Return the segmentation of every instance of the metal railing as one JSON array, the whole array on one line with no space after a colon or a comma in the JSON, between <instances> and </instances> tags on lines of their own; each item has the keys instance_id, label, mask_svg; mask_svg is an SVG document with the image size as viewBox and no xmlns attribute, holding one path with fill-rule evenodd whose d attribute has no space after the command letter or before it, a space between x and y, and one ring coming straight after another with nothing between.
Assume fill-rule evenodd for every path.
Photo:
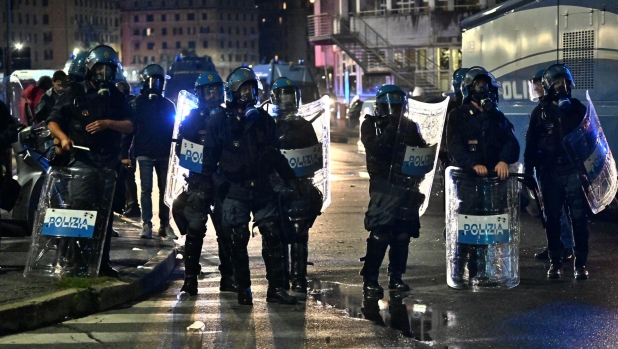
<instances>
[{"instance_id":1,"label":"metal railing","mask_svg":"<svg viewBox=\"0 0 618 349\"><path fill-rule=\"evenodd\" d=\"M440 77L439 66L432 60L424 58L423 72L417 70L418 66L416 60L412 60L402 54L399 59L395 59L395 52L397 48L393 47L386 39L364 21L351 12L349 19L345 19L327 14L321 14L308 16L308 35L311 41L327 40L338 46L365 71L380 71L385 70L389 71L412 86L423 87L427 92L440 90ZM414 57L419 56L418 51L414 50Z\"/></svg>"}]
</instances>

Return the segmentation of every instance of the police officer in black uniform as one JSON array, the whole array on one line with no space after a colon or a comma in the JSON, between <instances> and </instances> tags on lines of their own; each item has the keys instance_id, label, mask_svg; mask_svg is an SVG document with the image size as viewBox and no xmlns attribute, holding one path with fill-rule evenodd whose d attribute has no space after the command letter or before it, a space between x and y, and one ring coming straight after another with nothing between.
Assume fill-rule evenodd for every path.
<instances>
[{"instance_id":1,"label":"police officer in black uniform","mask_svg":"<svg viewBox=\"0 0 618 349\"><path fill-rule=\"evenodd\" d=\"M544 109L547 105L552 103L551 99L546 99L542 80L545 69L540 69L535 75L535 76L528 81L529 87L529 97L531 101L538 102ZM573 256L573 235L570 223L563 208L563 212L561 216L561 239L564 245L563 258L563 262L571 261ZM548 248L545 248L542 252L534 254L534 258L538 260L549 260ZM529 174L533 172L528 171Z\"/></svg>"},{"instance_id":2,"label":"police officer in black uniform","mask_svg":"<svg viewBox=\"0 0 618 349\"><path fill-rule=\"evenodd\" d=\"M213 193L207 190L205 175L200 172L191 171L186 179L189 188L177 197L172 206L172 214L181 234L186 235L185 250L185 280L180 292L186 292L190 295L197 295L197 279L201 269L199 262L209 213L211 215L217 236L220 264L219 269L221 274L220 287L221 291L237 292L231 259L230 242L224 240L229 237L221 234L221 201L213 197ZM199 101L199 107L193 110L183 119L179 129L178 140L176 146L176 153L180 158L181 144L183 139L202 146L206 137L207 125L211 118L223 115L224 92L223 81L215 71L208 71L199 75L195 83L195 92ZM213 204L214 209L210 211Z\"/></svg>"},{"instance_id":3,"label":"police officer in black uniform","mask_svg":"<svg viewBox=\"0 0 618 349\"><path fill-rule=\"evenodd\" d=\"M562 64L555 64L546 69L543 75L543 83L546 103L541 103L533 110L526 136L526 146L524 154L525 170L529 175L536 169L542 190L546 220L546 233L550 267L547 273L548 279L556 279L562 277L562 260L564 245L560 238L561 234L560 216L564 206L570 219L574 238L574 277L578 280L588 279L587 263L589 230L587 221L589 208L578 177L580 171L572 165L566 155L562 142L564 137L580 125L586 113L586 106L576 99L570 97L574 80L567 66Z\"/></svg>"},{"instance_id":4,"label":"police officer in black uniform","mask_svg":"<svg viewBox=\"0 0 618 349\"><path fill-rule=\"evenodd\" d=\"M273 186L279 198L282 228L290 245L290 278L292 285L292 290L297 292L306 293L307 289L307 267L309 230L320 213L322 205L322 196L318 189L313 186L310 174L299 177L299 184L303 195L300 195L290 188L276 175L273 179ZM300 88L291 80L286 77L280 77L272 84L271 101L273 106L278 133L278 148L284 150L290 150L307 148L320 144L311 123L297 114L301 98Z\"/></svg>"},{"instance_id":5,"label":"police officer in black uniform","mask_svg":"<svg viewBox=\"0 0 618 349\"><path fill-rule=\"evenodd\" d=\"M366 115L361 127L361 138L366 150L367 171L370 176L370 200L364 221L365 229L369 231L366 254L362 259L364 265L360 273L363 277L363 289L365 296L383 296L383 289L378 282L379 270L387 249L390 245L388 270L389 278L388 289L399 291L409 291L410 287L401 279L406 269L410 238L418 238L420 225L418 208L424 199L422 195L390 185L389 177L393 156L396 150L396 139L402 110L407 102L404 91L394 85L384 85L377 92L374 107L374 115ZM425 143L417 133L409 136L408 145L419 146ZM400 207L409 207L406 213L412 217L403 217Z\"/></svg>"},{"instance_id":6,"label":"police officer in black uniform","mask_svg":"<svg viewBox=\"0 0 618 349\"><path fill-rule=\"evenodd\" d=\"M218 169L228 182L220 185L218 191L223 199L223 233L230 237L234 272L239 291L238 298L239 304L252 305L251 285L247 245L251 234L248 226L251 212L262 236L262 254L266 267L266 276L268 280L267 301L285 304L295 304L297 300L285 291L285 278L283 246L278 223L278 215L273 190L269 181L270 175L275 169L280 177L294 188L298 189L294 173L287 161L277 147L276 126L273 119L266 111L256 108L259 80L253 71L246 67L239 67L228 76L226 87L226 111L224 115L213 118L209 125L204 146L203 173L208 177L212 176ZM207 187L212 188L212 183L206 182Z\"/></svg>"},{"instance_id":7,"label":"police officer in black uniform","mask_svg":"<svg viewBox=\"0 0 618 349\"><path fill-rule=\"evenodd\" d=\"M87 71L84 83L78 83L68 88L55 105L48 119L48 127L54 137L59 139L61 147L64 152L71 152L71 159L68 166L100 169L104 168L111 169L115 171L119 163L121 134L133 132L133 122L131 116L131 110L125 102L122 94L111 82L115 76L118 65L117 54L110 46L100 45L90 51L86 60ZM118 272L109 265L109 256L113 215L110 214L99 275L118 277ZM73 145L90 148L90 152L82 151L73 151ZM89 197L73 198L79 200L93 200Z\"/></svg>"},{"instance_id":8,"label":"police officer in black uniform","mask_svg":"<svg viewBox=\"0 0 618 349\"><path fill-rule=\"evenodd\" d=\"M509 173L508 165L517 162L520 150L518 142L513 132L513 126L497 107L498 97L498 86L492 75L482 67L475 66L469 69L465 74L462 85L463 104L448 114L447 137L447 144L449 156L454 165L466 170L473 170L478 176L485 177L490 171L494 171L500 180L505 180ZM458 243L456 249L456 264L452 277L455 282L462 282L466 261L469 269L470 279L476 277L483 278L485 249L487 245L473 245ZM468 199L462 205L462 209L481 209L485 202L493 199L476 192L476 187L468 188L461 186L459 196ZM506 204L506 190L504 200Z\"/></svg>"}]
</instances>

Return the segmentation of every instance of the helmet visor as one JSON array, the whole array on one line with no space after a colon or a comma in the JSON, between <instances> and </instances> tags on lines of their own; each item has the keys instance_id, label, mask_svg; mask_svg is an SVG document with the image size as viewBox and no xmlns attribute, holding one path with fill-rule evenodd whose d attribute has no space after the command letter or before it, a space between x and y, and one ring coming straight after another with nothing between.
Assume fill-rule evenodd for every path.
<instances>
[{"instance_id":1,"label":"helmet visor","mask_svg":"<svg viewBox=\"0 0 618 349\"><path fill-rule=\"evenodd\" d=\"M92 71L93 69L93 77L95 81L100 82L109 82L115 77L115 73L116 71L115 67L105 64L100 64L98 63L93 66Z\"/></svg>"},{"instance_id":2,"label":"helmet visor","mask_svg":"<svg viewBox=\"0 0 618 349\"><path fill-rule=\"evenodd\" d=\"M197 91L198 97L204 105L204 107L211 108L221 105L223 102L223 98L224 94L223 90L223 86L222 82L217 84L211 84L198 86L196 89Z\"/></svg>"},{"instance_id":3,"label":"helmet visor","mask_svg":"<svg viewBox=\"0 0 618 349\"><path fill-rule=\"evenodd\" d=\"M153 92L155 91L161 94L164 89L165 81L164 77L160 76L151 76L144 81L144 88L149 91Z\"/></svg>"},{"instance_id":4,"label":"helmet visor","mask_svg":"<svg viewBox=\"0 0 618 349\"><path fill-rule=\"evenodd\" d=\"M381 117L385 117L389 116L393 117L397 117L401 116L405 99L403 97L401 93L397 93L389 92L384 95L379 97L376 105L378 114L377 116Z\"/></svg>"},{"instance_id":5,"label":"helmet visor","mask_svg":"<svg viewBox=\"0 0 618 349\"><path fill-rule=\"evenodd\" d=\"M237 98L240 103L246 106L257 103L257 91L256 84L249 81L242 84L235 93Z\"/></svg>"},{"instance_id":6,"label":"helmet visor","mask_svg":"<svg viewBox=\"0 0 618 349\"><path fill-rule=\"evenodd\" d=\"M283 111L290 110L294 110L298 109L298 101L300 97L296 88L291 86L279 88L274 91L274 98L273 102L279 109Z\"/></svg>"},{"instance_id":7,"label":"helmet visor","mask_svg":"<svg viewBox=\"0 0 618 349\"><path fill-rule=\"evenodd\" d=\"M528 89L529 99L534 102L537 102L540 98L544 96L544 91L541 79L540 79L535 78L528 81Z\"/></svg>"}]
</instances>

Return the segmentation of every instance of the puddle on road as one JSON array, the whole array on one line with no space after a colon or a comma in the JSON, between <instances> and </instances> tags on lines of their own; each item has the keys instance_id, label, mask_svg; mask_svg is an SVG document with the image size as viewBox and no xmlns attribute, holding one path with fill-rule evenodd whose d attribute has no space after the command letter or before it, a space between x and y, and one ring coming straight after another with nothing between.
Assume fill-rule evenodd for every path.
<instances>
[{"instance_id":1,"label":"puddle on road","mask_svg":"<svg viewBox=\"0 0 618 349\"><path fill-rule=\"evenodd\" d=\"M362 286L346 285L338 283L313 280L310 286L309 296L313 298L317 303L326 307L332 307L344 310L349 317L367 319L378 325L388 327L401 332L404 336L425 342L433 341L435 334L443 327L447 326L448 315L439 311L434 311L431 305L425 304L421 300L415 299L409 293L403 293L385 290L383 298L371 297L363 297Z\"/></svg>"}]
</instances>

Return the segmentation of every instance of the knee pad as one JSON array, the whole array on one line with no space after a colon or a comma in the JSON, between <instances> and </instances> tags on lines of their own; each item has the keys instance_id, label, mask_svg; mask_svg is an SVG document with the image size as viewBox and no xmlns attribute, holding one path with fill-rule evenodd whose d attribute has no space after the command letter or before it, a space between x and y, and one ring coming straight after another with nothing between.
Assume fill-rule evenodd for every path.
<instances>
[{"instance_id":1,"label":"knee pad","mask_svg":"<svg viewBox=\"0 0 618 349\"><path fill-rule=\"evenodd\" d=\"M272 246L277 245L281 242L280 228L276 222L268 222L263 224L258 227L263 240L263 244L266 246Z\"/></svg>"},{"instance_id":2,"label":"knee pad","mask_svg":"<svg viewBox=\"0 0 618 349\"><path fill-rule=\"evenodd\" d=\"M242 224L232 228L231 241L232 241L233 249L236 249L237 246L242 246L246 247L249 241L250 236L250 232L247 224Z\"/></svg>"},{"instance_id":3,"label":"knee pad","mask_svg":"<svg viewBox=\"0 0 618 349\"><path fill-rule=\"evenodd\" d=\"M292 239L291 238L292 242L301 243L306 243L308 240L308 231L309 229L305 223L306 222L296 222L292 225L294 226L294 235Z\"/></svg>"},{"instance_id":4,"label":"knee pad","mask_svg":"<svg viewBox=\"0 0 618 349\"><path fill-rule=\"evenodd\" d=\"M379 246L386 246L390 243L391 239L391 236L390 229L385 227L380 227L370 232L370 234L367 240L368 243L375 244Z\"/></svg>"},{"instance_id":5,"label":"knee pad","mask_svg":"<svg viewBox=\"0 0 618 349\"><path fill-rule=\"evenodd\" d=\"M188 192L182 192L173 202L171 210L172 212L172 216L181 234L185 234L187 230L189 224L183 212L186 205L186 201L188 197Z\"/></svg>"}]
</instances>

